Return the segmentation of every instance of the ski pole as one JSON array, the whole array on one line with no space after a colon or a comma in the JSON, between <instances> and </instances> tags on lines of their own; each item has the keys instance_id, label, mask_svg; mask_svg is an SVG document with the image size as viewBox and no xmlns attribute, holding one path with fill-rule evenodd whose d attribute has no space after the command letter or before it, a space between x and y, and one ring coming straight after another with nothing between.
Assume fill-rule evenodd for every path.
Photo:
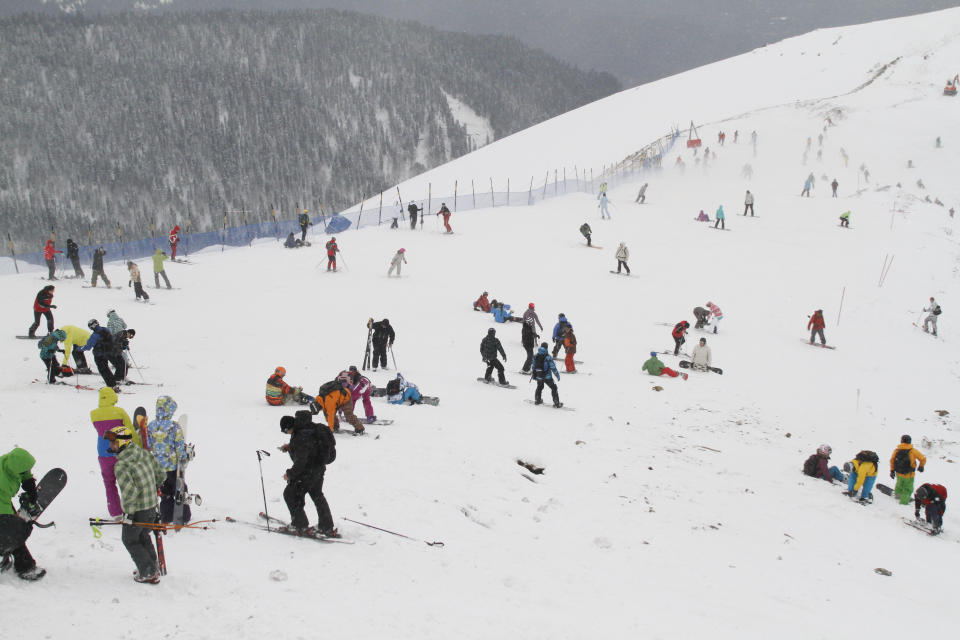
<instances>
[{"instance_id":1,"label":"ski pole","mask_svg":"<svg viewBox=\"0 0 960 640\"><path fill-rule=\"evenodd\" d=\"M391 356L392 361L394 365L394 370L398 369L392 348L392 344L389 348Z\"/></svg>"},{"instance_id":2,"label":"ski pole","mask_svg":"<svg viewBox=\"0 0 960 640\"><path fill-rule=\"evenodd\" d=\"M268 458L271 454L267 451L258 449L257 452L258 464L260 468L260 474L264 505L264 513L267 517L267 530L270 531L270 523L265 492L265 487L262 468L262 456L267 456Z\"/></svg>"},{"instance_id":3,"label":"ski pole","mask_svg":"<svg viewBox=\"0 0 960 640\"><path fill-rule=\"evenodd\" d=\"M142 371L136 363L132 355L132 352L129 347L126 350L131 362L136 370L137 370L140 376L143 383L145 383L145 380L143 376Z\"/></svg>"},{"instance_id":4,"label":"ski pole","mask_svg":"<svg viewBox=\"0 0 960 640\"><path fill-rule=\"evenodd\" d=\"M350 522L373 529L410 540L423 542L429 546L444 547L444 543L441 541L435 541L431 542L412 537L399 533L375 526L367 523L361 522L344 517L343 519Z\"/></svg>"},{"instance_id":5,"label":"ski pole","mask_svg":"<svg viewBox=\"0 0 960 640\"><path fill-rule=\"evenodd\" d=\"M340 255L341 262L343 263L344 268L348 270L348 265L346 265L346 263L343 252L342 251L338 249L338 251L337 251Z\"/></svg>"}]
</instances>

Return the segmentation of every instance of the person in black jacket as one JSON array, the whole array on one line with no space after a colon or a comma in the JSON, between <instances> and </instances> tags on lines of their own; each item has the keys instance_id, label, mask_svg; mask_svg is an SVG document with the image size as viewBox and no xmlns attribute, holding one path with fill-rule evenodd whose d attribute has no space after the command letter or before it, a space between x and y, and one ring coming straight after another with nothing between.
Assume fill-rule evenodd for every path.
<instances>
[{"instance_id":1,"label":"person in black jacket","mask_svg":"<svg viewBox=\"0 0 960 640\"><path fill-rule=\"evenodd\" d=\"M534 328L533 323L523 323L522 327L521 336L522 345L526 352L526 358L522 367L522 373L526 374L530 373L530 368L532 364L534 356L534 348L539 337Z\"/></svg>"},{"instance_id":2,"label":"person in black jacket","mask_svg":"<svg viewBox=\"0 0 960 640\"><path fill-rule=\"evenodd\" d=\"M418 207L412 200L408 205L407 209L409 216L412 230L415 230L416 228L418 213L422 211L422 207Z\"/></svg>"},{"instance_id":3,"label":"person in black jacket","mask_svg":"<svg viewBox=\"0 0 960 640\"><path fill-rule=\"evenodd\" d=\"M508 360L500 341L496 337L496 329L490 328L486 337L481 341L480 348L480 352L484 362L488 365L484 377L485 381L489 382L492 381L492 372L495 367L497 369L499 384L504 385L509 384L505 377L503 364L498 359L498 353L503 356L504 361Z\"/></svg>"},{"instance_id":4,"label":"person in black jacket","mask_svg":"<svg viewBox=\"0 0 960 640\"><path fill-rule=\"evenodd\" d=\"M386 349L394 343L395 337L395 333L387 318L372 324L373 333L371 339L373 350L372 366L374 371L379 367L387 369L387 362Z\"/></svg>"},{"instance_id":5,"label":"person in black jacket","mask_svg":"<svg viewBox=\"0 0 960 640\"><path fill-rule=\"evenodd\" d=\"M306 494L312 499L318 514L317 533L330 537L341 537L335 528L330 508L322 490L326 466L336 459L336 443L331 430L324 425L314 425L310 411L302 410L296 412L295 417L283 416L280 421L280 430L290 436L290 441L280 448L289 453L293 464L285 473L284 478L288 483L284 493L284 499L290 513L292 528L298 533L312 533L304 508Z\"/></svg>"},{"instance_id":6,"label":"person in black jacket","mask_svg":"<svg viewBox=\"0 0 960 640\"><path fill-rule=\"evenodd\" d=\"M85 275L80 264L79 253L79 246L69 237L66 242L67 256L70 260L75 271L75 276L82 279Z\"/></svg>"},{"instance_id":7,"label":"person in black jacket","mask_svg":"<svg viewBox=\"0 0 960 640\"><path fill-rule=\"evenodd\" d=\"M102 327L96 319L91 319L87 325L92 333L86 344L77 348L83 351L92 350L97 368L106 386L111 387L116 391L120 391L118 383L126 377L126 364L122 355L122 347L118 348L118 344L114 337L106 327ZM109 364L113 364L115 371L110 370Z\"/></svg>"},{"instance_id":8,"label":"person in black jacket","mask_svg":"<svg viewBox=\"0 0 960 640\"><path fill-rule=\"evenodd\" d=\"M103 263L103 256L107 253L102 246L96 249L93 254L92 269L92 276L91 285L96 288L98 276L103 279L103 280L109 288L111 285L109 280L105 274Z\"/></svg>"}]
</instances>

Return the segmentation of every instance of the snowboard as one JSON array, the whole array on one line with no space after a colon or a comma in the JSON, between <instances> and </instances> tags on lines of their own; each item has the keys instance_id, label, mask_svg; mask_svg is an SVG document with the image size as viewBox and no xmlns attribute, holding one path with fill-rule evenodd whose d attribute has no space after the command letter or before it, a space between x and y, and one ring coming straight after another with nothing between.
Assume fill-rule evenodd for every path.
<instances>
[{"instance_id":1,"label":"snowboard","mask_svg":"<svg viewBox=\"0 0 960 640\"><path fill-rule=\"evenodd\" d=\"M422 394L421 401L422 404L427 404L433 406L437 406L439 403L439 397L435 397L423 395Z\"/></svg>"},{"instance_id":2,"label":"snowboard","mask_svg":"<svg viewBox=\"0 0 960 640\"><path fill-rule=\"evenodd\" d=\"M706 227L714 230L727 231L731 229L716 227Z\"/></svg>"},{"instance_id":3,"label":"snowboard","mask_svg":"<svg viewBox=\"0 0 960 640\"><path fill-rule=\"evenodd\" d=\"M497 386L503 388L514 389L518 388L516 386L508 383L506 384L501 384L492 380L489 381L484 378L478 376L477 381L478 381L488 385Z\"/></svg>"},{"instance_id":4,"label":"snowboard","mask_svg":"<svg viewBox=\"0 0 960 640\"><path fill-rule=\"evenodd\" d=\"M395 422L393 419L376 419L372 420L361 419L361 422L366 425L384 426L391 425Z\"/></svg>"},{"instance_id":5,"label":"snowboard","mask_svg":"<svg viewBox=\"0 0 960 640\"><path fill-rule=\"evenodd\" d=\"M21 518L28 521L35 521L47 508L60 493L66 485L67 479L67 474L62 468L55 468L48 471L37 484L37 504L39 508L38 512L31 514L23 507L23 498L21 498L21 507L18 511L17 515ZM41 527L50 526L49 524Z\"/></svg>"},{"instance_id":6,"label":"snowboard","mask_svg":"<svg viewBox=\"0 0 960 640\"><path fill-rule=\"evenodd\" d=\"M547 407L547 408L564 410L569 411L575 411L574 407L569 407L561 403L561 407L553 407L552 401L548 402L546 401L537 406L534 400L528 399L524 399L524 402L536 406Z\"/></svg>"},{"instance_id":7,"label":"snowboard","mask_svg":"<svg viewBox=\"0 0 960 640\"><path fill-rule=\"evenodd\" d=\"M120 286L95 286L97 287L90 285L82 285L82 288L88 288L109 289L116 289L118 290L123 288Z\"/></svg>"},{"instance_id":8,"label":"snowboard","mask_svg":"<svg viewBox=\"0 0 960 640\"><path fill-rule=\"evenodd\" d=\"M604 248L602 246L594 245L581 245L584 246L587 248L602 249Z\"/></svg>"},{"instance_id":9,"label":"snowboard","mask_svg":"<svg viewBox=\"0 0 960 640\"><path fill-rule=\"evenodd\" d=\"M14 336L19 339L37 340L41 340L44 336L39 336L19 335Z\"/></svg>"},{"instance_id":10,"label":"snowboard","mask_svg":"<svg viewBox=\"0 0 960 640\"><path fill-rule=\"evenodd\" d=\"M890 496L894 496L894 489L887 485L882 483L878 483L874 486L877 490L885 495Z\"/></svg>"},{"instance_id":11,"label":"snowboard","mask_svg":"<svg viewBox=\"0 0 960 640\"><path fill-rule=\"evenodd\" d=\"M903 517L903 522L910 526L926 533L929 535L934 536L938 535L942 532L942 528L935 531L932 525L923 520L913 519Z\"/></svg>"},{"instance_id":12,"label":"snowboard","mask_svg":"<svg viewBox=\"0 0 960 640\"><path fill-rule=\"evenodd\" d=\"M182 461L178 460L176 471L176 482L174 498L173 521L174 524L180 524L184 523L184 505L193 503L198 506L202 504L202 498L195 494L191 494L187 493L185 480L185 468L189 461ZM182 414L177 421L183 434L185 443L188 421L188 415ZM193 447L193 443L186 445L189 454Z\"/></svg>"},{"instance_id":13,"label":"snowboard","mask_svg":"<svg viewBox=\"0 0 960 640\"><path fill-rule=\"evenodd\" d=\"M838 227L842 228L851 229L852 227L842 225L838 225Z\"/></svg>"},{"instance_id":14,"label":"snowboard","mask_svg":"<svg viewBox=\"0 0 960 640\"><path fill-rule=\"evenodd\" d=\"M830 349L836 349L836 347L832 345L828 345L822 344L818 342L812 343L807 339L802 339L803 342L810 345L811 346L815 346Z\"/></svg>"},{"instance_id":15,"label":"snowboard","mask_svg":"<svg viewBox=\"0 0 960 640\"><path fill-rule=\"evenodd\" d=\"M692 362L688 361L680 361L678 365L682 368L688 368L696 370L701 370L696 367L694 367ZM724 371L720 368L714 367L705 367L709 371L722 375Z\"/></svg>"},{"instance_id":16,"label":"snowboard","mask_svg":"<svg viewBox=\"0 0 960 640\"><path fill-rule=\"evenodd\" d=\"M610 271L611 274L627 276L631 276L633 274L627 273L623 273L611 270Z\"/></svg>"}]
</instances>

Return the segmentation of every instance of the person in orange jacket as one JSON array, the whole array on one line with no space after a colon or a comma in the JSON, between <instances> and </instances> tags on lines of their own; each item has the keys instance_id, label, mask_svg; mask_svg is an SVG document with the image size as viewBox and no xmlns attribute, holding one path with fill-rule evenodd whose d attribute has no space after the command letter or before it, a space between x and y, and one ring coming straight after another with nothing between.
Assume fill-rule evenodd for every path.
<instances>
[{"instance_id":1,"label":"person in orange jacket","mask_svg":"<svg viewBox=\"0 0 960 640\"><path fill-rule=\"evenodd\" d=\"M349 389L349 383L345 378L339 377L321 386L315 399L310 408L314 414L323 413L329 428L334 432L339 431L339 420L337 416L338 411L342 412L347 422L353 426L356 434L364 433L365 428L352 411L352 395Z\"/></svg>"},{"instance_id":2,"label":"person in orange jacket","mask_svg":"<svg viewBox=\"0 0 960 640\"><path fill-rule=\"evenodd\" d=\"M563 345L565 352L565 365L567 373L576 373L574 358L576 351L577 341L571 325L568 325L565 330L563 338Z\"/></svg>"},{"instance_id":3,"label":"person in orange jacket","mask_svg":"<svg viewBox=\"0 0 960 640\"><path fill-rule=\"evenodd\" d=\"M926 461L926 457L919 451L912 446L912 437L905 433L901 438L901 443L894 451L890 459L890 479L896 479L894 495L903 506L909 504L914 492L915 471L923 472Z\"/></svg>"},{"instance_id":4,"label":"person in orange jacket","mask_svg":"<svg viewBox=\"0 0 960 640\"><path fill-rule=\"evenodd\" d=\"M819 336L822 345L826 345L824 334L825 322L822 309L817 309L810 318L807 329L811 331L810 340L810 344L815 344L815 336Z\"/></svg>"}]
</instances>

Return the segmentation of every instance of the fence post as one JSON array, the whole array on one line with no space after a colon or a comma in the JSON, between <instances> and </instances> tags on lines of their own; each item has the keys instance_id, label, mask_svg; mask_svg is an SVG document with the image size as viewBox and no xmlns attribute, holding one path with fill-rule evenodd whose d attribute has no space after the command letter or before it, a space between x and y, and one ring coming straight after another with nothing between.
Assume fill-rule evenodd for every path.
<instances>
[{"instance_id":1,"label":"fence post","mask_svg":"<svg viewBox=\"0 0 960 640\"><path fill-rule=\"evenodd\" d=\"M428 211L432 211L432 183L428 183ZM423 227L423 219L421 215L421 231Z\"/></svg>"},{"instance_id":2,"label":"fence post","mask_svg":"<svg viewBox=\"0 0 960 640\"><path fill-rule=\"evenodd\" d=\"M475 180L471 179L471 189L472 193L473 209L476 209L476 199L474 181Z\"/></svg>"},{"instance_id":3,"label":"fence post","mask_svg":"<svg viewBox=\"0 0 960 640\"><path fill-rule=\"evenodd\" d=\"M533 204L532 191L533 180L534 180L533 176L531 176L530 187L529 185L528 201L528 205L532 205Z\"/></svg>"},{"instance_id":4,"label":"fence post","mask_svg":"<svg viewBox=\"0 0 960 640\"><path fill-rule=\"evenodd\" d=\"M15 266L16 273L19 274L19 270L15 252L14 247L10 233L8 231L8 241L12 259L13 259Z\"/></svg>"},{"instance_id":5,"label":"fence post","mask_svg":"<svg viewBox=\"0 0 960 640\"><path fill-rule=\"evenodd\" d=\"M458 211L457 210L457 200L458 184L458 180L455 180L454 191L454 212Z\"/></svg>"},{"instance_id":6,"label":"fence post","mask_svg":"<svg viewBox=\"0 0 960 640\"><path fill-rule=\"evenodd\" d=\"M545 175L545 180L542 194L542 198L545 198L545 196L548 184L549 178L549 171L547 171Z\"/></svg>"},{"instance_id":7,"label":"fence post","mask_svg":"<svg viewBox=\"0 0 960 640\"><path fill-rule=\"evenodd\" d=\"M225 249L225 239L227 223L227 213L225 209L223 219L222 235L221 250L223 252Z\"/></svg>"},{"instance_id":8,"label":"fence post","mask_svg":"<svg viewBox=\"0 0 960 640\"><path fill-rule=\"evenodd\" d=\"M557 195L557 191L558 173L556 169L554 171L554 193L555 197Z\"/></svg>"},{"instance_id":9,"label":"fence post","mask_svg":"<svg viewBox=\"0 0 960 640\"><path fill-rule=\"evenodd\" d=\"M510 202L510 180L508 176L507 183L507 206L509 206Z\"/></svg>"},{"instance_id":10,"label":"fence post","mask_svg":"<svg viewBox=\"0 0 960 640\"><path fill-rule=\"evenodd\" d=\"M491 208L495 208L494 193L493 188L492 177L489 178L490 183L491 199Z\"/></svg>"},{"instance_id":11,"label":"fence post","mask_svg":"<svg viewBox=\"0 0 960 640\"><path fill-rule=\"evenodd\" d=\"M566 169L564 166L563 171L564 191L564 193L567 193L567 184Z\"/></svg>"}]
</instances>

